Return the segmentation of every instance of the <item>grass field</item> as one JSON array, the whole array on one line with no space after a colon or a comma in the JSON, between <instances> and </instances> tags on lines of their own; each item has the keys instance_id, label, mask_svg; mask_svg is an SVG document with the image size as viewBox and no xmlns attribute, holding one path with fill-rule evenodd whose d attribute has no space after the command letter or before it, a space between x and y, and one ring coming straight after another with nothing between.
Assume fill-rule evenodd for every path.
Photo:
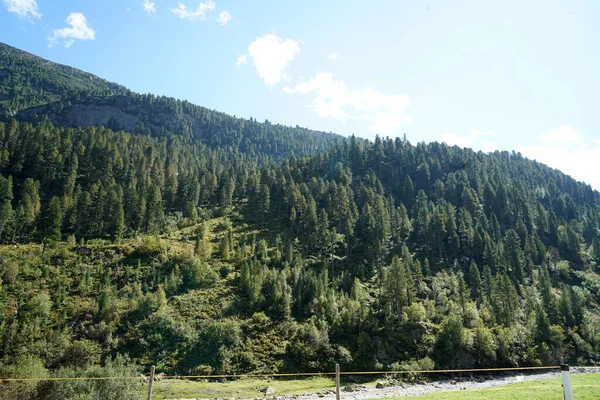
<instances>
[{"instance_id":1,"label":"grass field","mask_svg":"<svg viewBox=\"0 0 600 400\"><path fill-rule=\"evenodd\" d=\"M240 398L244 399L265 396L258 391L270 386L275 389L274 395L314 393L334 386L334 379L321 377L312 377L304 379L269 380L265 379L243 379L221 383L170 379L154 383L153 399L161 400L176 398ZM529 381L477 390L450 391L417 396L421 400L547 400L563 400L562 384L560 378L535 381ZM586 374L572 375L572 380L575 400L595 400L600 399L600 373ZM342 398L354 397L353 394L342 393ZM364 385L373 387L375 382L369 382Z\"/></svg>"},{"instance_id":2,"label":"grass field","mask_svg":"<svg viewBox=\"0 0 600 400\"><path fill-rule=\"evenodd\" d=\"M274 395L291 394L315 393L325 388L330 388L335 385L334 380L329 378L315 377L303 379L278 380L256 379L243 379L221 383L215 382L202 382L186 380L167 380L156 382L153 388L153 399L159 400L177 398L244 398L263 397L259 390L269 387L273 387L275 391Z\"/></svg>"},{"instance_id":3,"label":"grass field","mask_svg":"<svg viewBox=\"0 0 600 400\"><path fill-rule=\"evenodd\" d=\"M535 400L560 400L564 399L561 379L559 378L534 381L528 381L501 386L488 388L480 390L472 390L445 392L430 394L416 397L420 400ZM575 400L596 400L600 399L600 373L586 374L572 375L573 392Z\"/></svg>"}]
</instances>

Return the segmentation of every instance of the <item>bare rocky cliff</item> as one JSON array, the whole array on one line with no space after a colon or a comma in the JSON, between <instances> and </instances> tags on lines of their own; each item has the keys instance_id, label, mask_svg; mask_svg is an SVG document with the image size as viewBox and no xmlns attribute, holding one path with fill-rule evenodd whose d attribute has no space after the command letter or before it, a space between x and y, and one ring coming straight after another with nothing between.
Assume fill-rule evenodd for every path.
<instances>
[{"instance_id":1,"label":"bare rocky cliff","mask_svg":"<svg viewBox=\"0 0 600 400\"><path fill-rule=\"evenodd\" d=\"M202 127L200 122L185 116L179 116L172 110L151 104L141 99L134 99L122 96L109 96L111 97L65 101L29 108L19 113L16 118L23 120L34 121L47 117L54 125L83 128L103 125L115 130L121 130L133 132L142 126L150 130L153 135L160 135L164 129L175 133L191 133L197 138L202 138Z\"/></svg>"}]
</instances>

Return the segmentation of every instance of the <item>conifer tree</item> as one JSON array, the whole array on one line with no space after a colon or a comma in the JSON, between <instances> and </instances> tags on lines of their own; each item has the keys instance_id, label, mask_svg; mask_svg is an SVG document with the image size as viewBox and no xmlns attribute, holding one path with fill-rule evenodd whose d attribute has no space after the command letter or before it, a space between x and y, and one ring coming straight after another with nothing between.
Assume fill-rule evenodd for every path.
<instances>
[{"instance_id":1,"label":"conifer tree","mask_svg":"<svg viewBox=\"0 0 600 400\"><path fill-rule=\"evenodd\" d=\"M480 304L483 302L483 291L480 271L476 263L472 261L470 266L469 277L469 282L472 289L471 292L475 300Z\"/></svg>"},{"instance_id":2,"label":"conifer tree","mask_svg":"<svg viewBox=\"0 0 600 400\"><path fill-rule=\"evenodd\" d=\"M504 243L504 256L509 269L513 273L513 278L518 284L523 283L524 276L523 271L523 252L521 248L521 241L516 231L510 228L505 234Z\"/></svg>"},{"instance_id":3,"label":"conifer tree","mask_svg":"<svg viewBox=\"0 0 600 400\"><path fill-rule=\"evenodd\" d=\"M62 208L60 200L57 196L51 198L45 214L45 220L44 224L45 230L45 240L49 242L57 242L61 240L61 229L63 217Z\"/></svg>"},{"instance_id":4,"label":"conifer tree","mask_svg":"<svg viewBox=\"0 0 600 400\"><path fill-rule=\"evenodd\" d=\"M13 216L12 200L13 198L12 177L5 178L4 176L0 175L0 240L2 240L2 235L7 224L12 220Z\"/></svg>"}]
</instances>

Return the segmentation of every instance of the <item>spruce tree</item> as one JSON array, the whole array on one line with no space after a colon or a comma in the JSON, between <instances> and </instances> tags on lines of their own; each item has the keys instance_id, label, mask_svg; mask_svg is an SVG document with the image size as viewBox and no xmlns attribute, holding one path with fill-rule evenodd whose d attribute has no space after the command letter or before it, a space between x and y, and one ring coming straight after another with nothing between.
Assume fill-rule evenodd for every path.
<instances>
[{"instance_id":1,"label":"spruce tree","mask_svg":"<svg viewBox=\"0 0 600 400\"><path fill-rule=\"evenodd\" d=\"M61 229L63 217L62 208L60 200L57 196L51 198L45 214L44 230L45 232L45 240L51 243L61 241Z\"/></svg>"}]
</instances>

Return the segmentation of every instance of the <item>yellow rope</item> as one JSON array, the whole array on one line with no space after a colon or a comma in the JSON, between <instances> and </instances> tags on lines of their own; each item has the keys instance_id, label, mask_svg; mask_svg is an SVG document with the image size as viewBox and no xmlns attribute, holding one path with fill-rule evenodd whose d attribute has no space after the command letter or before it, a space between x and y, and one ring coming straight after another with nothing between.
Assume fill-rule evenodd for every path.
<instances>
[{"instance_id":1,"label":"yellow rope","mask_svg":"<svg viewBox=\"0 0 600 400\"><path fill-rule=\"evenodd\" d=\"M523 367L501 368L486 368L476 369L434 370L421 370L413 371L409 370L403 371L382 371L378 372L374 371L362 372L341 372L340 375L350 375L373 374L393 374L416 373L453 373L476 372L489 372L529 370L536 370L559 369L561 366L539 366L537 367Z\"/></svg>"},{"instance_id":2,"label":"yellow rope","mask_svg":"<svg viewBox=\"0 0 600 400\"><path fill-rule=\"evenodd\" d=\"M69 378L65 377L63 378L59 377L41 378L0 378L0 382L25 381L65 381L88 380L99 380L122 379L144 379L140 376L136 377L130 376L119 376L115 377L73 377Z\"/></svg>"},{"instance_id":3,"label":"yellow rope","mask_svg":"<svg viewBox=\"0 0 600 400\"><path fill-rule=\"evenodd\" d=\"M384 371L358 371L340 372L340 375L381 375L431 373L453 373L486 372L518 371L531 370L540 370L559 369L561 366L539 366L535 367L520 367L498 368L462 369L422 370ZM162 375L160 380L167 379L190 379L194 378L199 379L246 378L288 377L303 376L333 376L336 372L316 372L314 373L284 373L262 374L219 375L178 375L168 376ZM70 378L66 377L42 378L0 378L0 382L27 381L47 381L92 380L129 379L147 379L147 377L139 376L119 376L115 377L74 377ZM595 368L593 367L581 367L584 368Z\"/></svg>"}]
</instances>

